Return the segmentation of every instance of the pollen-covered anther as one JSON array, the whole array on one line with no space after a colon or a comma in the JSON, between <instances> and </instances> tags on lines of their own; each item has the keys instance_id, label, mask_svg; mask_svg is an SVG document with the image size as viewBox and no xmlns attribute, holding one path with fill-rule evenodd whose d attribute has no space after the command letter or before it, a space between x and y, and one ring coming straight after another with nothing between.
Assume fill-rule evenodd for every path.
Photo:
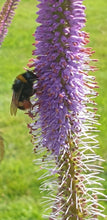
<instances>
[{"instance_id":1,"label":"pollen-covered anther","mask_svg":"<svg viewBox=\"0 0 107 220\"><path fill-rule=\"evenodd\" d=\"M64 98L64 94L60 93L59 96L60 98Z\"/></svg>"},{"instance_id":2,"label":"pollen-covered anther","mask_svg":"<svg viewBox=\"0 0 107 220\"><path fill-rule=\"evenodd\" d=\"M61 124L62 124L62 120L60 119L58 119L58 123Z\"/></svg>"},{"instance_id":3,"label":"pollen-covered anther","mask_svg":"<svg viewBox=\"0 0 107 220\"><path fill-rule=\"evenodd\" d=\"M73 42L73 45L76 46L79 44L77 42Z\"/></svg>"},{"instance_id":4,"label":"pollen-covered anther","mask_svg":"<svg viewBox=\"0 0 107 220\"><path fill-rule=\"evenodd\" d=\"M72 56L71 54L70 57L73 61L74 57L73 54Z\"/></svg>"},{"instance_id":5,"label":"pollen-covered anther","mask_svg":"<svg viewBox=\"0 0 107 220\"><path fill-rule=\"evenodd\" d=\"M78 178L80 178L80 181L84 181L85 177L82 175Z\"/></svg>"},{"instance_id":6,"label":"pollen-covered anther","mask_svg":"<svg viewBox=\"0 0 107 220\"><path fill-rule=\"evenodd\" d=\"M68 99L68 104L72 105L72 101Z\"/></svg>"},{"instance_id":7,"label":"pollen-covered anther","mask_svg":"<svg viewBox=\"0 0 107 220\"><path fill-rule=\"evenodd\" d=\"M41 90L37 91L36 92L37 95L41 95L42 94L42 90L40 91Z\"/></svg>"},{"instance_id":8,"label":"pollen-covered anther","mask_svg":"<svg viewBox=\"0 0 107 220\"><path fill-rule=\"evenodd\" d=\"M57 108L55 108L55 112L58 113L59 113L59 109Z\"/></svg>"},{"instance_id":9,"label":"pollen-covered anther","mask_svg":"<svg viewBox=\"0 0 107 220\"><path fill-rule=\"evenodd\" d=\"M37 152L37 148L36 147L33 149L35 154Z\"/></svg>"},{"instance_id":10,"label":"pollen-covered anther","mask_svg":"<svg viewBox=\"0 0 107 220\"><path fill-rule=\"evenodd\" d=\"M78 61L80 58L77 54L75 57Z\"/></svg>"},{"instance_id":11,"label":"pollen-covered anther","mask_svg":"<svg viewBox=\"0 0 107 220\"><path fill-rule=\"evenodd\" d=\"M91 71L94 72L98 70L99 69L95 66L90 66Z\"/></svg>"},{"instance_id":12,"label":"pollen-covered anther","mask_svg":"<svg viewBox=\"0 0 107 220\"><path fill-rule=\"evenodd\" d=\"M74 178L76 182L78 180L79 179L75 176Z\"/></svg>"},{"instance_id":13,"label":"pollen-covered anther","mask_svg":"<svg viewBox=\"0 0 107 220\"><path fill-rule=\"evenodd\" d=\"M85 38L84 41L81 42L85 45L86 45L91 41L89 39Z\"/></svg>"},{"instance_id":14,"label":"pollen-covered anther","mask_svg":"<svg viewBox=\"0 0 107 220\"><path fill-rule=\"evenodd\" d=\"M65 81L69 80L69 76L68 75L64 75L63 78Z\"/></svg>"},{"instance_id":15,"label":"pollen-covered anther","mask_svg":"<svg viewBox=\"0 0 107 220\"><path fill-rule=\"evenodd\" d=\"M55 68L52 69L54 73L57 73L57 69Z\"/></svg>"},{"instance_id":16,"label":"pollen-covered anther","mask_svg":"<svg viewBox=\"0 0 107 220\"><path fill-rule=\"evenodd\" d=\"M66 62L62 62L62 66L63 68L67 66L67 63Z\"/></svg>"},{"instance_id":17,"label":"pollen-covered anther","mask_svg":"<svg viewBox=\"0 0 107 220\"><path fill-rule=\"evenodd\" d=\"M99 88L99 86L94 84L93 82L93 84L85 83L83 84L91 89L95 88Z\"/></svg>"},{"instance_id":18,"label":"pollen-covered anther","mask_svg":"<svg viewBox=\"0 0 107 220\"><path fill-rule=\"evenodd\" d=\"M98 204L96 203L94 204L93 205L94 208L98 208Z\"/></svg>"},{"instance_id":19,"label":"pollen-covered anther","mask_svg":"<svg viewBox=\"0 0 107 220\"><path fill-rule=\"evenodd\" d=\"M83 74L87 76L89 75L87 73L83 71L79 71L79 73Z\"/></svg>"},{"instance_id":20,"label":"pollen-covered anther","mask_svg":"<svg viewBox=\"0 0 107 220\"><path fill-rule=\"evenodd\" d=\"M52 129L53 134L56 130L54 129Z\"/></svg>"},{"instance_id":21,"label":"pollen-covered anther","mask_svg":"<svg viewBox=\"0 0 107 220\"><path fill-rule=\"evenodd\" d=\"M83 63L88 65L89 63L89 61L86 61Z\"/></svg>"},{"instance_id":22,"label":"pollen-covered anther","mask_svg":"<svg viewBox=\"0 0 107 220\"><path fill-rule=\"evenodd\" d=\"M88 211L84 209L83 212L84 216L88 216L89 215Z\"/></svg>"},{"instance_id":23,"label":"pollen-covered anther","mask_svg":"<svg viewBox=\"0 0 107 220\"><path fill-rule=\"evenodd\" d=\"M68 177L69 178L71 179L72 176L69 172Z\"/></svg>"},{"instance_id":24,"label":"pollen-covered anther","mask_svg":"<svg viewBox=\"0 0 107 220\"><path fill-rule=\"evenodd\" d=\"M47 91L49 94L51 92L51 88L50 87Z\"/></svg>"},{"instance_id":25,"label":"pollen-covered anther","mask_svg":"<svg viewBox=\"0 0 107 220\"><path fill-rule=\"evenodd\" d=\"M82 201L81 204L81 208L82 206L83 212L87 213L85 212L86 210L85 211L86 206L86 202Z\"/></svg>"},{"instance_id":26,"label":"pollen-covered anther","mask_svg":"<svg viewBox=\"0 0 107 220\"><path fill-rule=\"evenodd\" d=\"M35 63L29 63L26 65L30 68L34 67L35 65Z\"/></svg>"}]
</instances>

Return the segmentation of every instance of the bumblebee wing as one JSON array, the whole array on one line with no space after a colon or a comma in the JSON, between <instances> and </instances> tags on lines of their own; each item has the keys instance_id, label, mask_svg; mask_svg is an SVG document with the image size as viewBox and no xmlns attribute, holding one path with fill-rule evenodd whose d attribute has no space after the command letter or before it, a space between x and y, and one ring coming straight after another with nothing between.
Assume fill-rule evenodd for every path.
<instances>
[{"instance_id":1,"label":"bumblebee wing","mask_svg":"<svg viewBox=\"0 0 107 220\"><path fill-rule=\"evenodd\" d=\"M20 90L17 92L13 91L13 93L10 107L10 111L11 115L16 115L19 102L19 98L22 91L23 85Z\"/></svg>"},{"instance_id":2,"label":"bumblebee wing","mask_svg":"<svg viewBox=\"0 0 107 220\"><path fill-rule=\"evenodd\" d=\"M15 99L16 96L14 92L13 93L10 107L10 111L11 115L16 115L17 111L18 104L17 106L16 102L16 97ZM18 100L17 99L17 101L18 101Z\"/></svg>"}]
</instances>

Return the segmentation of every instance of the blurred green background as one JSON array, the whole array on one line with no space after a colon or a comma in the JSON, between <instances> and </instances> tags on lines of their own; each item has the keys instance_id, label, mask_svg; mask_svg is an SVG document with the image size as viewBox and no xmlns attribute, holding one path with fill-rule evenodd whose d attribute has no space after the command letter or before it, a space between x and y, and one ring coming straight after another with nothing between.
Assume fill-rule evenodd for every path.
<instances>
[{"instance_id":1,"label":"blurred green background","mask_svg":"<svg viewBox=\"0 0 107 220\"><path fill-rule=\"evenodd\" d=\"M40 203L41 197L39 190L40 181L37 180L40 175L39 168L33 164L33 160L35 157L32 152L33 147L30 141L31 139L27 126L30 119L21 111L18 112L16 117L12 117L9 112L12 92L11 89L12 83L17 74L23 73L23 67L25 67L32 55L34 37L32 36L38 24L35 22L36 16L35 12L37 11L36 4L37 6L37 1L31 0L22 0L19 5L7 36L0 50L0 135L4 138L5 148L5 155L3 160L0 164L0 220L41 220L43 208ZM97 152L105 159L104 166L104 172L100 175L106 179L103 183L107 194L107 152L106 148L107 138L107 98L107 64L106 60L107 56L107 0L99 0L95 1L91 0L85 0L84 3L86 7L87 22L85 30L90 33L90 41L89 46L93 47L96 52L93 57L99 59L98 65L99 71L94 73L100 86L99 93L99 97L97 98L98 108L98 113L101 115L100 122L101 123L99 136L100 148ZM103 202L105 208L105 212L107 215L107 202ZM0 0L0 10L4 2L4 0Z\"/></svg>"}]
</instances>

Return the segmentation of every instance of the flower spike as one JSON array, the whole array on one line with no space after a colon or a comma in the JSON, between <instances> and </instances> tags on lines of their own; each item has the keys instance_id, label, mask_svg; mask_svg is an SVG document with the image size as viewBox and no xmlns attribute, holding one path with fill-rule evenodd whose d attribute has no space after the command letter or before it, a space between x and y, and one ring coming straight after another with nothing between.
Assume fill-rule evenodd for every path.
<instances>
[{"instance_id":1,"label":"flower spike","mask_svg":"<svg viewBox=\"0 0 107 220\"><path fill-rule=\"evenodd\" d=\"M38 6L39 10L37 20L40 24L35 33L35 49L32 54L37 57L29 62L29 67L35 68L35 72L38 72L38 81L34 85L36 92L35 96L32 101L33 107L29 115L33 118L33 123L29 125L33 138L34 146L34 151L42 155L42 159L37 160L36 163L40 165L41 169L45 169L46 173L40 178L44 179L41 189L47 191L48 197L45 217L49 216L49 220L97 220L99 216L104 217L103 210L104 209L100 203L100 198L103 197L101 179L98 174L102 171L102 167L99 165L102 160L95 152L95 150L98 146L97 135L96 135L98 123L97 121L96 104L93 100L98 94L96 90L98 87L94 77L88 72L93 72L97 69L89 63L95 62L91 57L94 52L86 46L89 42L89 34L82 30L86 23L85 11L85 6L82 4L83 0L39 0L40 4Z\"/></svg>"},{"instance_id":2,"label":"flower spike","mask_svg":"<svg viewBox=\"0 0 107 220\"><path fill-rule=\"evenodd\" d=\"M1 45L6 35L8 30L7 30L10 25L11 22L13 18L15 9L16 9L18 4L20 1L21 0L7 0L4 4L4 5L0 13L0 45Z\"/></svg>"}]
</instances>

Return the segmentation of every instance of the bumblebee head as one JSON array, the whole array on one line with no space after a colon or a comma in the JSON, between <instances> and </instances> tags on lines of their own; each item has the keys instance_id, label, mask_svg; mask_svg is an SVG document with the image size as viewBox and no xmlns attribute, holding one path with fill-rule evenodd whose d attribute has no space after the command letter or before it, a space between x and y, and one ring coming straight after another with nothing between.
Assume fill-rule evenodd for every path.
<instances>
[{"instance_id":1,"label":"bumblebee head","mask_svg":"<svg viewBox=\"0 0 107 220\"><path fill-rule=\"evenodd\" d=\"M29 81L29 83L34 81L38 79L37 78L36 74L32 73L34 72L32 71L27 70L23 75L23 76L28 83Z\"/></svg>"},{"instance_id":2,"label":"bumblebee head","mask_svg":"<svg viewBox=\"0 0 107 220\"><path fill-rule=\"evenodd\" d=\"M34 71L31 71L27 70L26 72L17 76L15 82L17 85L21 83L20 82L24 83L28 83L33 84L34 81L38 79L37 75L32 72Z\"/></svg>"}]
</instances>

